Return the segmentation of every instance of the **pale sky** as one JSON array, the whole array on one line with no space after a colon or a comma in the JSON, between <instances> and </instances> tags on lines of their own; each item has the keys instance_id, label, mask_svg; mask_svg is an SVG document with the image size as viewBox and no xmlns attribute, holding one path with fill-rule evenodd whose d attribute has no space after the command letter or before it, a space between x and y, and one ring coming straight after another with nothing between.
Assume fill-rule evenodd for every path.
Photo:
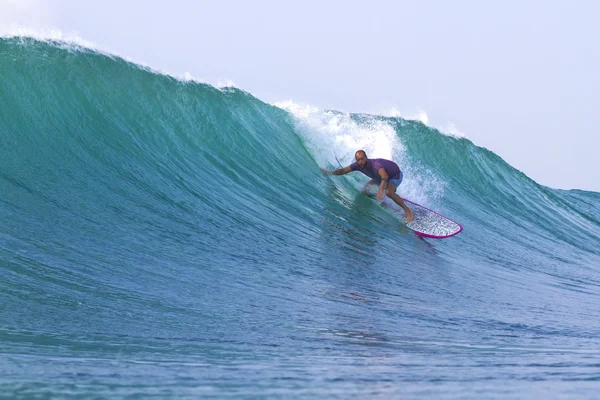
<instances>
[{"instance_id":1,"label":"pale sky","mask_svg":"<svg viewBox=\"0 0 600 400\"><path fill-rule=\"evenodd\" d=\"M15 25L42 33L50 29L59 29L66 38L75 35L103 49L174 75L189 75L215 85L229 81L269 103L286 100L328 109L386 115L392 108L409 117L426 111L430 125L445 131L457 129L477 145L486 147L541 184L556 188L575 188L600 191L600 169L596 154L600 145L600 2L586 1L359 1L255 1L29 0L0 0L0 29L6 30Z\"/></svg>"}]
</instances>

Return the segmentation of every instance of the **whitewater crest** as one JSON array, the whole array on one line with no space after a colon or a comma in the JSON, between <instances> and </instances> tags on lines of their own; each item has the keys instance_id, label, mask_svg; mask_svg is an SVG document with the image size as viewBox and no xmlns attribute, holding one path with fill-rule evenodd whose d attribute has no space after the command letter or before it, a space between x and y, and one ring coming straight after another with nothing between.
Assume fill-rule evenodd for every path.
<instances>
[{"instance_id":1,"label":"whitewater crest","mask_svg":"<svg viewBox=\"0 0 600 400\"><path fill-rule=\"evenodd\" d=\"M170 77L184 83L208 84L218 89L226 89L237 88L235 82L229 78L219 78L216 83L212 83L202 78L197 77L188 71L180 73L176 73L152 66L146 62L134 59L114 49L108 49L93 42L83 38L76 33L65 33L58 29L54 29L34 30L13 25L0 30L0 38L7 39L16 39L22 42L33 39L38 41L45 42L70 51L78 51L85 52L90 51L114 59L121 59L143 70L156 74Z\"/></svg>"},{"instance_id":2,"label":"whitewater crest","mask_svg":"<svg viewBox=\"0 0 600 400\"><path fill-rule=\"evenodd\" d=\"M353 114L330 110L323 110L311 105L301 104L289 100L273 104L285 110L294 116L298 132L303 138L306 146L319 165L334 168L347 165L353 161L356 150L361 149L365 150L370 158L380 158L391 159L398 163L405 173L405 177L400 191L402 196L408 197L425 205L435 206L437 200L442 198L446 183L431 170L410 156L407 147L397 129L388 118L365 114ZM363 183L360 176L350 178L354 183L355 188L361 188Z\"/></svg>"},{"instance_id":3,"label":"whitewater crest","mask_svg":"<svg viewBox=\"0 0 600 400\"><path fill-rule=\"evenodd\" d=\"M418 110L417 114L411 113L403 113L395 107L391 108L380 115L396 118L401 118L407 120L418 121L425 125L437 130L442 134L456 138L467 138L467 135L456 127L455 123L451 122L441 125L435 124L429 120L430 118L427 112L423 110Z\"/></svg>"},{"instance_id":4,"label":"whitewater crest","mask_svg":"<svg viewBox=\"0 0 600 400\"><path fill-rule=\"evenodd\" d=\"M352 118L351 114L336 111L322 110L314 106L295 103L291 100L274 104L287 111L297 118L299 127L303 132L311 150L317 161L333 165L337 165L336 155L339 160L353 159L356 149L364 149L372 158L402 158L405 148L391 125L375 118L367 118L359 123Z\"/></svg>"}]
</instances>

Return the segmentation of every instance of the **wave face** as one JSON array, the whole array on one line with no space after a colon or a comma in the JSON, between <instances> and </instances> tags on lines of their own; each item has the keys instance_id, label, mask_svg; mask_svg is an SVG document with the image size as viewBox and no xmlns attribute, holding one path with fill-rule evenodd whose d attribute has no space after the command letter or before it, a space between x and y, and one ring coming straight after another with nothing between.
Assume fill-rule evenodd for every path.
<instances>
[{"instance_id":1,"label":"wave face","mask_svg":"<svg viewBox=\"0 0 600 400\"><path fill-rule=\"evenodd\" d=\"M418 122L379 116L322 111L289 103L269 105L240 90L180 81L117 58L61 42L47 42L26 38L0 38L0 275L0 385L2 392L25 397L38 395L121 397L138 394L161 397L334 397L393 398L408 394L447 397L557 394L591 396L598 382L600 263L600 193L554 190L537 184L493 153L464 139L447 136ZM445 214L465 226L461 235L441 241L421 241L402 224L403 216L360 194L363 176L324 177L318 167L338 168L336 157L346 166L360 147L372 157L393 157L406 173L399 194Z\"/></svg>"}]
</instances>

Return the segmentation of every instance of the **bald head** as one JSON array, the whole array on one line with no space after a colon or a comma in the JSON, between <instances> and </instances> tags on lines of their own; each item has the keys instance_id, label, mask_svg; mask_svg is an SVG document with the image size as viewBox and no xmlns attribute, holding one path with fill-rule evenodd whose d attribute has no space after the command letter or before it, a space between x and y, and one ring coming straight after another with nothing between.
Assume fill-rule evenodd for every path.
<instances>
[{"instance_id":1,"label":"bald head","mask_svg":"<svg viewBox=\"0 0 600 400\"><path fill-rule=\"evenodd\" d=\"M368 159L366 154L364 150L358 150L355 154L355 159L357 163L361 169L365 168L368 162Z\"/></svg>"}]
</instances>

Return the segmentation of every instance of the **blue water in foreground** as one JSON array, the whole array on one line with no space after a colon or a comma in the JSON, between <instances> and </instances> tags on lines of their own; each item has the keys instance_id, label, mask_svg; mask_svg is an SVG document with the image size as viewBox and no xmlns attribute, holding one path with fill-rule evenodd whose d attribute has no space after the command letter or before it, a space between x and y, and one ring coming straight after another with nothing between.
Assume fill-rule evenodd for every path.
<instances>
[{"instance_id":1,"label":"blue water in foreground","mask_svg":"<svg viewBox=\"0 0 600 400\"><path fill-rule=\"evenodd\" d=\"M292 104L269 105L241 90L180 81L113 57L65 43L39 41L29 38L0 38L0 393L7 397L176 398L492 398L597 397L600 392L600 193L556 190L539 185L492 153L463 138L450 137L415 121L369 115L321 111ZM349 164L356 149L364 148L371 157L393 157L406 174L398 193L462 223L464 232L445 240L421 240L402 224L403 216L359 193L365 178L354 174L342 177L323 176L319 167L336 168L335 156Z\"/></svg>"}]
</instances>

